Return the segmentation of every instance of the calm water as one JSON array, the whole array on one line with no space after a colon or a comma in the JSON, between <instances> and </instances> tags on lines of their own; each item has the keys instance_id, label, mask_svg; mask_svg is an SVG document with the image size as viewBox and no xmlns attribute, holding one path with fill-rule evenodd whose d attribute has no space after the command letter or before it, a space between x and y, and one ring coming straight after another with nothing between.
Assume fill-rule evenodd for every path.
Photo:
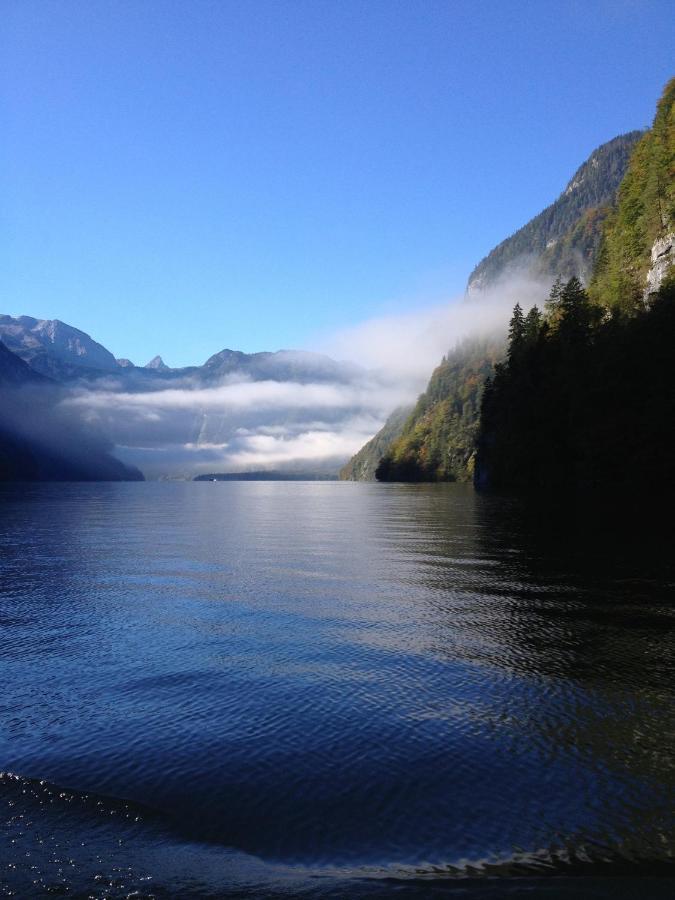
<instances>
[{"instance_id":1,"label":"calm water","mask_svg":"<svg viewBox=\"0 0 675 900\"><path fill-rule=\"evenodd\" d=\"M31 897L54 892L83 897L385 897L390 896L667 897L675 890L673 819L673 572L666 549L636 538L622 545L598 525L563 522L558 510L537 518L507 500L481 497L461 486L230 482L225 483L19 486L0 489L0 770L0 893Z\"/></svg>"}]
</instances>

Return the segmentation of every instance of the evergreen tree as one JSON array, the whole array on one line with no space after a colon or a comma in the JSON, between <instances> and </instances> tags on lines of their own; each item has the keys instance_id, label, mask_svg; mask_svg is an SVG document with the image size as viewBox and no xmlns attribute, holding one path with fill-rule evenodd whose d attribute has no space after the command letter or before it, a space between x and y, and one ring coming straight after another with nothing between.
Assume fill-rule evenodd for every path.
<instances>
[{"instance_id":1,"label":"evergreen tree","mask_svg":"<svg viewBox=\"0 0 675 900\"><path fill-rule=\"evenodd\" d=\"M528 346L534 345L539 337L542 323L542 316L537 306L534 306L528 313L524 321L524 335L525 341Z\"/></svg>"},{"instance_id":2,"label":"evergreen tree","mask_svg":"<svg viewBox=\"0 0 675 900\"><path fill-rule=\"evenodd\" d=\"M525 344L525 321L520 303L516 303L513 310L513 314L509 324L507 357L510 365L516 363L522 354Z\"/></svg>"},{"instance_id":3,"label":"evergreen tree","mask_svg":"<svg viewBox=\"0 0 675 900\"><path fill-rule=\"evenodd\" d=\"M561 297L564 285L561 277L559 275L552 285L549 296L544 305L546 315L549 326L555 329L557 327L561 314Z\"/></svg>"}]
</instances>

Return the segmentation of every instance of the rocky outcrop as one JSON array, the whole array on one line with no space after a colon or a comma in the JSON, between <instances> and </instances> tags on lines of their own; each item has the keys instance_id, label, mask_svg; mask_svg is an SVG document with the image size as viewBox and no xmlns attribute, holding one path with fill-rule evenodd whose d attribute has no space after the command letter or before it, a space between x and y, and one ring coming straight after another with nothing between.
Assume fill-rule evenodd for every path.
<instances>
[{"instance_id":1,"label":"rocky outcrop","mask_svg":"<svg viewBox=\"0 0 675 900\"><path fill-rule=\"evenodd\" d=\"M652 246L651 255L651 265L647 274L647 287L645 291L645 299L658 292L662 285L666 275L675 261L675 232L671 232L665 236L656 240Z\"/></svg>"}]
</instances>

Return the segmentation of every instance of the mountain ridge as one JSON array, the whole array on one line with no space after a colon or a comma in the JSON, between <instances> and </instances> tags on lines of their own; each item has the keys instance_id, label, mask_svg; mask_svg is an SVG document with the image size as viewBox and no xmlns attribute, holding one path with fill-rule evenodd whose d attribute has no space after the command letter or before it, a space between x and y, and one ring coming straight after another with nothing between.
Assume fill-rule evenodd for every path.
<instances>
[{"instance_id":1,"label":"mountain ridge","mask_svg":"<svg viewBox=\"0 0 675 900\"><path fill-rule=\"evenodd\" d=\"M346 383L365 371L357 364L335 360L326 355L310 351L283 349L250 353L226 348L211 355L203 364L169 368L158 354L144 366L136 366L126 358L117 359L104 346L76 327L58 320L42 320L26 315L15 317L0 314L0 340L36 372L64 383L85 379L89 381L115 375L127 380L130 386L137 384L146 386L186 377L196 378L206 383L237 373L253 380L296 380L302 383L312 381L336 381Z\"/></svg>"},{"instance_id":2,"label":"mountain ridge","mask_svg":"<svg viewBox=\"0 0 675 900\"><path fill-rule=\"evenodd\" d=\"M559 276L566 278L576 275L584 282L589 277L600 245L602 225L611 208L626 169L633 148L645 132L633 131L615 137L596 148L569 180L561 193L554 201L515 232L495 246L475 267L469 276L467 284L467 293L470 297L491 286L511 267L522 267L535 276L542 275Z\"/></svg>"}]
</instances>

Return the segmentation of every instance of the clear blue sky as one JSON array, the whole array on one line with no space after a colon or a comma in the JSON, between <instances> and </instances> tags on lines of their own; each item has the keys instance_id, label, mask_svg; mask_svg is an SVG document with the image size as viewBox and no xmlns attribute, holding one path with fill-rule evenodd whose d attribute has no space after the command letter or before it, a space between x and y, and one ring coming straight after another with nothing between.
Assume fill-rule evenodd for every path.
<instances>
[{"instance_id":1,"label":"clear blue sky","mask_svg":"<svg viewBox=\"0 0 675 900\"><path fill-rule=\"evenodd\" d=\"M594 147L621 132L649 125L660 90L674 71L675 49L672 2L615 0L555 2L396 0L180 0L2 0L0 34L0 312L62 319L87 331L117 354L141 363L160 352L171 366L199 362L225 346L246 350L309 347L318 334L391 311L399 312L462 291L470 269L490 248L550 202Z\"/></svg>"}]
</instances>

